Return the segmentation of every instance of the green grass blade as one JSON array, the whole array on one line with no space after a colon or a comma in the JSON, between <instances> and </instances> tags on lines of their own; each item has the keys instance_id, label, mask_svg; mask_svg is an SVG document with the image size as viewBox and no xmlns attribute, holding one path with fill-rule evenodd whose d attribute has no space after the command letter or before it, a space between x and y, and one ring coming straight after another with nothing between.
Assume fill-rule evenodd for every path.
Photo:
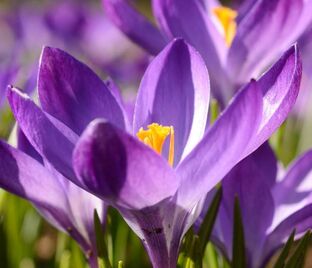
<instances>
[{"instance_id":1,"label":"green grass blade","mask_svg":"<svg viewBox=\"0 0 312 268\"><path fill-rule=\"evenodd\" d=\"M282 250L281 254L280 254L278 259L275 265L274 264L274 268L284 268L286 260L286 259L288 256L290 250L294 242L295 233L296 231L294 230L291 234Z\"/></svg>"},{"instance_id":2,"label":"green grass blade","mask_svg":"<svg viewBox=\"0 0 312 268\"><path fill-rule=\"evenodd\" d=\"M234 208L234 214L233 235L233 242L232 257L233 255L232 264L232 268L246 268L246 258L245 249L244 232L241 213L238 197L235 197Z\"/></svg>"}]
</instances>

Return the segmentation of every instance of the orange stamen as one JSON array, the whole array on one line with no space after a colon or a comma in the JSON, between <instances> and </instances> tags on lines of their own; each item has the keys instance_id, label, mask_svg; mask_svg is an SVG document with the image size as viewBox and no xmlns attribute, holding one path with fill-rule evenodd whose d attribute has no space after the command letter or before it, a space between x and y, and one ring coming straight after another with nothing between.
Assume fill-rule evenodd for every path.
<instances>
[{"instance_id":1,"label":"orange stamen","mask_svg":"<svg viewBox=\"0 0 312 268\"><path fill-rule=\"evenodd\" d=\"M212 11L219 21L223 29L224 33L224 38L227 45L228 46L230 46L235 36L236 32L237 24L235 20L237 16L237 12L227 7L219 6L220 7L215 7Z\"/></svg>"}]
</instances>

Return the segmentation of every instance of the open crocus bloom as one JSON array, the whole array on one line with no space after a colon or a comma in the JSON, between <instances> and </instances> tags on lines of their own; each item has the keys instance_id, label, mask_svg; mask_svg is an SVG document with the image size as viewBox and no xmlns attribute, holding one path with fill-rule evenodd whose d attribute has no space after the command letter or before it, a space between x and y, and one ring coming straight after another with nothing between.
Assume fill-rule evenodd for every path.
<instances>
[{"instance_id":1,"label":"open crocus bloom","mask_svg":"<svg viewBox=\"0 0 312 268\"><path fill-rule=\"evenodd\" d=\"M214 228L213 239L230 260L232 250L233 216L234 200L235 194L239 199L243 222L248 266L254 268L265 267L266 262L287 239L292 231L296 228L296 233L298 237L312 227L312 206L311 191L312 151L310 150L297 159L286 171L281 171L283 176L277 176L277 161L273 153L268 144L264 144L256 151L237 165L223 180L223 195L218 217Z\"/></svg>"},{"instance_id":2,"label":"open crocus bloom","mask_svg":"<svg viewBox=\"0 0 312 268\"><path fill-rule=\"evenodd\" d=\"M294 103L298 93L301 75L301 64L296 47L291 47L275 65L258 81L252 81L239 92L228 107L214 124L205 131L209 101L209 81L207 69L199 53L181 39L177 39L170 43L150 64L143 77L136 101L133 123L131 124L124 110L122 101L115 87L102 81L86 66L61 50L47 47L43 50L40 66L38 90L41 109L29 98L13 88L9 89L8 97L15 117L30 143L50 165L76 184L117 208L131 227L143 241L154 267L176 267L176 263L180 241L188 228L195 221L206 193L213 188L232 167L262 144L283 121ZM73 165L70 158L73 153Z\"/></svg>"},{"instance_id":3,"label":"open crocus bloom","mask_svg":"<svg viewBox=\"0 0 312 268\"><path fill-rule=\"evenodd\" d=\"M158 53L168 41L176 37L181 37L198 50L205 60L211 78L213 95L220 101L225 103L241 85L247 82L252 76L257 77L274 61L302 34L311 22L312 0L247 0L236 10L221 6L218 0L190 0L186 1L176 0L152 0L154 18L160 27L157 28L133 8L127 0L103 0L107 16L132 40L153 54Z\"/></svg>"}]
</instances>

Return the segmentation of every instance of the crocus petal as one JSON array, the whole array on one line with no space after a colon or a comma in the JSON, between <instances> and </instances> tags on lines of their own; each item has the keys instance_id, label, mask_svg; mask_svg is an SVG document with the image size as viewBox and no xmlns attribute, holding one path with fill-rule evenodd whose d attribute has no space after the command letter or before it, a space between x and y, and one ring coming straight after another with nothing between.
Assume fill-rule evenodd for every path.
<instances>
[{"instance_id":1,"label":"crocus petal","mask_svg":"<svg viewBox=\"0 0 312 268\"><path fill-rule=\"evenodd\" d=\"M229 51L228 58L228 68L231 78L238 82L243 83L252 76L258 76L262 70L288 47L291 43L295 41L311 21L312 1L296 0L262 0L254 3L251 8L238 25L237 32L232 45Z\"/></svg>"},{"instance_id":2,"label":"crocus petal","mask_svg":"<svg viewBox=\"0 0 312 268\"><path fill-rule=\"evenodd\" d=\"M33 203L41 214L52 224L59 229L64 231L71 235L79 244L85 252L89 251L92 247L89 237L85 236L81 227L73 216L71 208L68 202L68 192L64 189L64 185L62 182L67 181L61 174L57 177L42 165L38 162L26 154L14 148L2 141L0 141L0 151L1 155L0 170L0 187ZM71 183L72 187L76 187L77 190L83 191L75 185Z\"/></svg>"},{"instance_id":3,"label":"crocus petal","mask_svg":"<svg viewBox=\"0 0 312 268\"><path fill-rule=\"evenodd\" d=\"M215 228L221 232L218 236L224 239L223 243L227 248L227 255L231 258L232 247L233 221L233 213L235 196L239 198L243 222L246 248L249 256L249 263L256 258L256 254L260 252L266 238L266 232L272 221L274 210L274 203L270 188L275 182L277 167L277 163L274 155L267 143L260 147L255 152L235 166L227 176L222 180L222 189L223 191L221 207L219 213L220 217L218 223L221 228ZM226 213L227 222L223 220L225 216L220 215Z\"/></svg>"},{"instance_id":4,"label":"crocus petal","mask_svg":"<svg viewBox=\"0 0 312 268\"><path fill-rule=\"evenodd\" d=\"M311 180L312 162L312 151L310 150L297 159L288 169L283 178L277 183L273 189L273 194L275 202L276 209L273 222L270 229L271 230L275 229L280 223L286 219L291 215L297 211L310 204L311 204L312 196L311 192L312 188Z\"/></svg>"},{"instance_id":5,"label":"crocus petal","mask_svg":"<svg viewBox=\"0 0 312 268\"><path fill-rule=\"evenodd\" d=\"M152 0L154 15L165 33L172 38L176 37L180 37L184 39L198 50L203 57L205 61L212 79L212 89L217 98L222 97L219 91L224 88L228 81L221 66L227 50L223 38L207 14L210 11L206 10L201 1L195 0L182 1L178 0Z\"/></svg>"},{"instance_id":6,"label":"crocus petal","mask_svg":"<svg viewBox=\"0 0 312 268\"><path fill-rule=\"evenodd\" d=\"M97 248L96 247L96 239L94 231L94 210L96 210L103 225L106 219L107 206L105 205L103 201L72 183L70 182L67 188L67 195L72 213L75 220L75 225L83 237L89 242L93 249Z\"/></svg>"},{"instance_id":7,"label":"crocus petal","mask_svg":"<svg viewBox=\"0 0 312 268\"><path fill-rule=\"evenodd\" d=\"M74 184L70 181L66 179L50 165L46 162L46 167L53 175L62 185L68 202L69 210L72 214L72 223L74 227L78 230L80 235L88 245L88 250L94 250L96 247L96 239L94 231L94 210L97 210L99 217L103 224L104 224L106 217L107 206L100 199L79 187Z\"/></svg>"},{"instance_id":8,"label":"crocus petal","mask_svg":"<svg viewBox=\"0 0 312 268\"><path fill-rule=\"evenodd\" d=\"M68 211L68 204L61 184L38 162L22 152L1 141L0 142L0 150L1 154L0 169L0 186L6 190L11 192L32 202L48 211L55 218L60 217L61 226L71 225L68 217L66 211Z\"/></svg>"},{"instance_id":9,"label":"crocus petal","mask_svg":"<svg viewBox=\"0 0 312 268\"><path fill-rule=\"evenodd\" d=\"M109 90L97 75L85 65L63 51L55 48L45 47L42 52L40 68L39 68L38 91L41 105L44 110L71 128L79 135L90 121L98 117L107 119L123 129L124 127L124 121L123 114L117 102Z\"/></svg>"},{"instance_id":10,"label":"crocus petal","mask_svg":"<svg viewBox=\"0 0 312 268\"><path fill-rule=\"evenodd\" d=\"M96 248L96 241L94 232L93 215L95 208L100 218L104 223L106 216L106 207L101 200L66 179L59 173L48 163L45 163L45 167L50 173L50 177L54 177L55 184L62 186L62 191L59 192L59 197L67 200L67 214L72 215L71 220L71 226L61 226L58 221L58 219L51 216L49 211L36 203L34 203L42 215L46 218L56 227L69 233L81 245L85 252L93 250ZM35 150L27 139L23 132L18 127L18 148L42 163L42 158ZM37 176L35 172L33 176ZM53 204L53 200L49 202Z\"/></svg>"},{"instance_id":11,"label":"crocus petal","mask_svg":"<svg viewBox=\"0 0 312 268\"><path fill-rule=\"evenodd\" d=\"M104 82L106 86L110 91L116 100L119 106L122 111L124 119L125 127L125 129L129 132L133 131L132 130L132 116L129 116L126 105L125 104L122 96L121 91L117 84L110 78L109 78L104 81Z\"/></svg>"},{"instance_id":12,"label":"crocus petal","mask_svg":"<svg viewBox=\"0 0 312 268\"><path fill-rule=\"evenodd\" d=\"M209 100L209 94L210 90L208 72L202 59L198 53L181 39L177 39L169 44L153 61L148 68L142 80L137 98L134 117L134 134L141 128L153 123L157 123L174 127L175 135L175 163L178 163L181 157L187 154L200 140L204 133L207 119Z\"/></svg>"},{"instance_id":13,"label":"crocus petal","mask_svg":"<svg viewBox=\"0 0 312 268\"><path fill-rule=\"evenodd\" d=\"M260 126L255 137L246 150L247 154L248 154L260 145L273 134L273 133L281 124L286 118L294 104L299 92L302 72L302 67L301 60L299 56L298 48L296 46L292 46L289 50L285 52L281 58L261 77L257 83L263 94L263 113Z\"/></svg>"},{"instance_id":14,"label":"crocus petal","mask_svg":"<svg viewBox=\"0 0 312 268\"><path fill-rule=\"evenodd\" d=\"M262 95L257 86L255 81L251 81L234 99L230 106L224 112L214 124L206 133L203 139L187 157L183 161L177 168L177 172L182 178L182 182L178 196L178 202L187 206L191 206L206 195L223 177L230 169L242 159L245 147L253 136L258 128L261 119L262 111Z\"/></svg>"},{"instance_id":15,"label":"crocus petal","mask_svg":"<svg viewBox=\"0 0 312 268\"><path fill-rule=\"evenodd\" d=\"M31 144L40 155L51 163L62 173L75 181L75 177L71 163L72 153L74 146L78 138L73 132L60 122L50 116L48 117L40 108L35 105L29 97L18 90L10 87L8 90L8 98L11 108L16 119L23 132Z\"/></svg>"},{"instance_id":16,"label":"crocus petal","mask_svg":"<svg viewBox=\"0 0 312 268\"><path fill-rule=\"evenodd\" d=\"M30 143L21 129L18 126L17 131L17 148L30 156L39 162L43 164L43 160L41 156L34 148Z\"/></svg>"},{"instance_id":17,"label":"crocus petal","mask_svg":"<svg viewBox=\"0 0 312 268\"><path fill-rule=\"evenodd\" d=\"M79 179L86 189L103 199L122 207L139 209L153 205L169 197L173 196L178 186L179 182L173 170L169 166L165 160L151 149L133 137L103 120L94 120L87 128L78 142L73 155L73 162L74 168Z\"/></svg>"},{"instance_id":18,"label":"crocus petal","mask_svg":"<svg viewBox=\"0 0 312 268\"><path fill-rule=\"evenodd\" d=\"M273 190L274 194L274 197L276 205L284 204L297 203L301 201L309 195L312 189L311 178L310 174L312 170L312 150L310 150L304 154L293 163L288 169L286 173L280 182L276 184Z\"/></svg>"},{"instance_id":19,"label":"crocus petal","mask_svg":"<svg viewBox=\"0 0 312 268\"><path fill-rule=\"evenodd\" d=\"M145 49L151 53L156 54L166 45L166 41L164 37L157 28L142 15L131 6L124 0L102 0L106 11L106 14L120 30L126 34L131 40L140 45Z\"/></svg>"},{"instance_id":20,"label":"crocus petal","mask_svg":"<svg viewBox=\"0 0 312 268\"><path fill-rule=\"evenodd\" d=\"M311 204L297 211L279 224L267 238L267 239L262 256L259 260L258 267L262 267L265 263L273 254L282 244L282 242L285 242L293 230L296 230L296 234L299 236L305 232L312 228L312 206Z\"/></svg>"}]
</instances>

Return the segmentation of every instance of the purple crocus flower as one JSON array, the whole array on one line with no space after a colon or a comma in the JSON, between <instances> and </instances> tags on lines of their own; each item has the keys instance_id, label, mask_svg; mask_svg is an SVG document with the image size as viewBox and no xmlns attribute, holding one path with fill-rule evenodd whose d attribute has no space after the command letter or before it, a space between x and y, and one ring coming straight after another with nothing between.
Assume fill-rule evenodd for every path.
<instances>
[{"instance_id":1,"label":"purple crocus flower","mask_svg":"<svg viewBox=\"0 0 312 268\"><path fill-rule=\"evenodd\" d=\"M222 181L223 195L217 220L215 226L212 239L219 247L227 257L231 260L232 256L233 212L235 195L239 198L243 222L248 267L255 268L264 267L269 258L277 251L287 239L292 231L296 229L297 238L312 227L312 194L311 189L312 151L310 150L301 156L285 171L280 168L278 173L277 160L268 144L265 144L251 155L239 163Z\"/></svg>"},{"instance_id":2,"label":"purple crocus flower","mask_svg":"<svg viewBox=\"0 0 312 268\"><path fill-rule=\"evenodd\" d=\"M191 0L187 1L173 0L152 0L153 13L159 28L155 27L152 23L125 0L103 0L107 15L129 38L153 54L159 52L168 41L176 37L182 37L199 51L205 60L211 78L213 95L223 104L229 99L238 88L252 77L259 77L263 70L280 56L304 31L311 22L312 0L254 0L246 1L236 10L221 6L217 0Z\"/></svg>"},{"instance_id":3,"label":"purple crocus flower","mask_svg":"<svg viewBox=\"0 0 312 268\"><path fill-rule=\"evenodd\" d=\"M93 214L96 209L102 222L104 223L106 214L106 207L101 200L80 188L68 180L60 173L39 154L35 150L29 142L21 130L18 130L18 150L0 140L0 153L1 157L0 166L0 186L6 190L28 200L33 203L42 216L58 229L67 233L78 242L85 254L91 267L98 268L97 260L96 241L93 224Z\"/></svg>"},{"instance_id":4,"label":"purple crocus flower","mask_svg":"<svg viewBox=\"0 0 312 268\"><path fill-rule=\"evenodd\" d=\"M183 235L196 219L206 194L213 188L232 167L263 143L282 122L293 105L298 93L301 75L301 64L296 47L290 48L276 64L258 81L253 80L242 89L212 127L205 132L207 119L209 99L209 79L206 67L198 52L179 38L170 43L152 62L143 77L136 101L133 123L129 120L115 87L102 81L85 65L61 50L47 47L43 50L39 72L38 92L41 109L17 89L10 88L8 94L12 110L19 125L32 146L37 150L45 161L65 177L81 187L117 208L131 227L143 241L154 267L175 267L177 258L179 245ZM17 175L15 180L20 181ZM13 160L17 161L14 154ZM73 165L71 160L73 154Z\"/></svg>"}]
</instances>

